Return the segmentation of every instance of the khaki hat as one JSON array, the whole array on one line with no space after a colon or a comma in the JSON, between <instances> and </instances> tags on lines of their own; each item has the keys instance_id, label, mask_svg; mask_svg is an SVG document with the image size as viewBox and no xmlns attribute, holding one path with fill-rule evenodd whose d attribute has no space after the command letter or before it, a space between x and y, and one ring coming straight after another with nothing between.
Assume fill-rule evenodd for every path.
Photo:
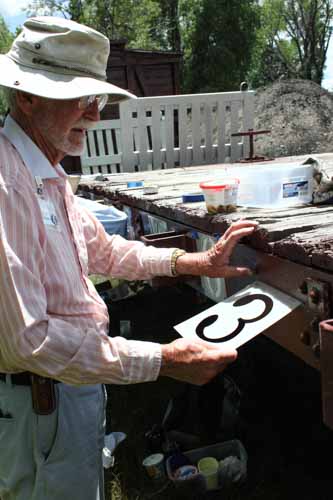
<instances>
[{"instance_id":1,"label":"khaki hat","mask_svg":"<svg viewBox=\"0 0 333 500\"><path fill-rule=\"evenodd\" d=\"M135 96L129 92L114 85L106 82L106 69L110 47L109 41L105 36L91 28L63 18L43 16L28 19L24 23L22 32L14 41L10 51L4 55L0 55L0 85L16 89L36 95L53 99L71 99L89 95L110 94L110 102L118 102Z\"/></svg>"}]
</instances>

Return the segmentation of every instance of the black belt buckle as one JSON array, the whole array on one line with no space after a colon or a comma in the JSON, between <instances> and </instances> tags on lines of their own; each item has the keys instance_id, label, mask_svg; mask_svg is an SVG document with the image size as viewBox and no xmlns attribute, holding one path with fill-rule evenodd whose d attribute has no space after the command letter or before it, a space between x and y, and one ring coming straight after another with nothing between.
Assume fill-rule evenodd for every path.
<instances>
[{"instance_id":1,"label":"black belt buckle","mask_svg":"<svg viewBox=\"0 0 333 500\"><path fill-rule=\"evenodd\" d=\"M48 415L52 413L56 408L56 398L55 394L54 383L52 379L47 378L39 376L35 374L31 374L31 383L32 405L35 413L39 415Z\"/></svg>"}]
</instances>

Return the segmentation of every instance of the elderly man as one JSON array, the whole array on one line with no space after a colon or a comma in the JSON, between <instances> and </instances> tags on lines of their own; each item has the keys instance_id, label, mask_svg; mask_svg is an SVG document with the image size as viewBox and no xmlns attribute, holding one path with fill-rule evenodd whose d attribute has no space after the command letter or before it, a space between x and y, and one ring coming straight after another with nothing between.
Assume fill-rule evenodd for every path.
<instances>
[{"instance_id":1,"label":"elderly man","mask_svg":"<svg viewBox=\"0 0 333 500\"><path fill-rule=\"evenodd\" d=\"M67 20L49 17L28 19L8 54L0 57L0 85L6 88L10 111L0 135L0 494L1 500L94 500L103 498L103 480L101 458L104 436L105 398L102 383L123 384L151 381L162 375L197 384L205 384L237 357L236 351L224 350L209 343L179 339L167 345L108 337L108 311L87 277L90 272L132 279L148 279L156 275L194 274L213 277L248 275L248 269L229 267L229 257L239 239L252 233L257 224L243 221L234 224L208 252L188 254L178 249L158 249L106 234L101 224L83 208L78 209L65 174L59 164L64 155L77 155L82 152L86 130L97 122L108 97L114 102L133 97L128 92L105 82L105 71L109 50L108 40L101 34L89 28Z\"/></svg>"}]
</instances>

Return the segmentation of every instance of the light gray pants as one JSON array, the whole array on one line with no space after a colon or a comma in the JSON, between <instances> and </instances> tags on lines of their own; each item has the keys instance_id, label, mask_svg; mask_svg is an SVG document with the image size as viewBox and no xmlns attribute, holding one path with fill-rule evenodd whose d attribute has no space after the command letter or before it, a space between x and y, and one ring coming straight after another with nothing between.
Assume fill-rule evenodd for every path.
<instances>
[{"instance_id":1,"label":"light gray pants","mask_svg":"<svg viewBox=\"0 0 333 500\"><path fill-rule=\"evenodd\" d=\"M55 385L57 397L57 408L51 415L43 416L36 415L32 409L30 387L12 385L8 376L6 382L0 382L0 500L104 500L102 453L104 442L106 401L104 387L100 385L75 387L60 383Z\"/></svg>"}]
</instances>

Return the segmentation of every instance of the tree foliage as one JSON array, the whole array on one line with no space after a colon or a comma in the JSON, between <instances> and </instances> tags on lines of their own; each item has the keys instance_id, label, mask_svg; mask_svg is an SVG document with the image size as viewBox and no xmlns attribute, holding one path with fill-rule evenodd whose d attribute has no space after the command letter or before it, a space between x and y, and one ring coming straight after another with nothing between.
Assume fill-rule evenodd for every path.
<instances>
[{"instance_id":1,"label":"tree foliage","mask_svg":"<svg viewBox=\"0 0 333 500\"><path fill-rule=\"evenodd\" d=\"M13 40L14 36L9 30L2 16L0 16L0 53L2 54L6 53L9 49ZM0 91L0 117L1 115L2 117L6 110L6 106L3 98L1 90Z\"/></svg>"},{"instance_id":2,"label":"tree foliage","mask_svg":"<svg viewBox=\"0 0 333 500\"><path fill-rule=\"evenodd\" d=\"M40 14L45 15L59 14L92 27L101 32L110 39L127 39L129 46L146 49L158 48L163 49L174 49L176 45L180 45L177 29L177 24L172 21L178 18L178 0L89 0L33 0L26 9L30 15Z\"/></svg>"},{"instance_id":3,"label":"tree foliage","mask_svg":"<svg viewBox=\"0 0 333 500\"><path fill-rule=\"evenodd\" d=\"M190 42L191 52L186 63L186 86L189 91L194 92L206 91L210 92L219 91L238 90L240 82L245 79L249 65L252 48L255 42L255 33L259 18L259 7L256 1L250 0L202 0L201 5L197 5L197 9L195 13L195 23Z\"/></svg>"},{"instance_id":4,"label":"tree foliage","mask_svg":"<svg viewBox=\"0 0 333 500\"><path fill-rule=\"evenodd\" d=\"M264 0L261 12L261 27L258 31L256 49L252 59L252 71L249 78L255 83L272 81L278 77L299 78L312 80L321 85L325 66L328 46L331 36L331 26L333 13L332 0ZM274 62L271 74L267 70L267 63L272 54Z\"/></svg>"},{"instance_id":5,"label":"tree foliage","mask_svg":"<svg viewBox=\"0 0 333 500\"><path fill-rule=\"evenodd\" d=\"M183 52L183 91L193 92L237 89L241 80L248 79L254 88L281 78L300 78L312 80L320 84L323 77L328 45L331 37L332 7L333 0L141 0L32 0L27 10L31 14L54 14L61 15L93 27L111 39L126 39L129 47L151 50L170 50Z\"/></svg>"},{"instance_id":6,"label":"tree foliage","mask_svg":"<svg viewBox=\"0 0 333 500\"><path fill-rule=\"evenodd\" d=\"M6 53L9 49L13 40L14 36L13 35L9 30L2 16L0 14L0 53Z\"/></svg>"}]
</instances>

